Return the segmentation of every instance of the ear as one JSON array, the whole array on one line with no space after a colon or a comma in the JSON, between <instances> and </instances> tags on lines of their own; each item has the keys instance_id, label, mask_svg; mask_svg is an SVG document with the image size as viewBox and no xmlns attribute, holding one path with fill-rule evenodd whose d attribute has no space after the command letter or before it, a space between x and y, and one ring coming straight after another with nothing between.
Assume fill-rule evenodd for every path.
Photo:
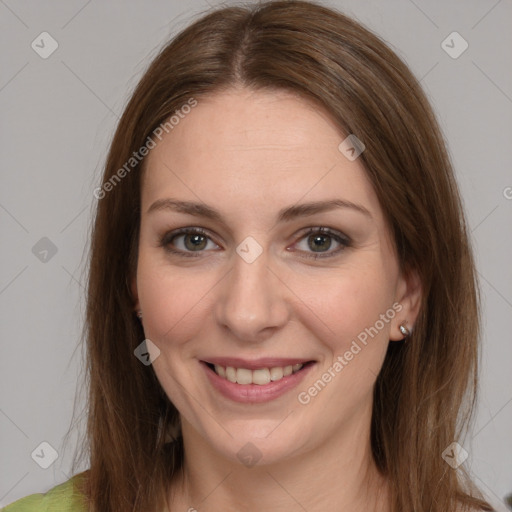
<instances>
[{"instance_id":1,"label":"ear","mask_svg":"<svg viewBox=\"0 0 512 512\"><path fill-rule=\"evenodd\" d=\"M397 313L393 320L391 328L390 337L391 341L401 341L404 337L398 326L403 325L408 329L412 330L416 321L421 306L423 287L418 273L415 269L407 272L402 272L399 277L394 301L402 307L396 309Z\"/></svg>"}]
</instances>

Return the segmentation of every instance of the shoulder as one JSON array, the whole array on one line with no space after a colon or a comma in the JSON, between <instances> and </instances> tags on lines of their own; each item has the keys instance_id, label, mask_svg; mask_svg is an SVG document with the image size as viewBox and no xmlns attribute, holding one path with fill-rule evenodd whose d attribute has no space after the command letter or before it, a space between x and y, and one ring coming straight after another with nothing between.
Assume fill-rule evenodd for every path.
<instances>
[{"instance_id":1,"label":"shoulder","mask_svg":"<svg viewBox=\"0 0 512 512\"><path fill-rule=\"evenodd\" d=\"M84 496L80 492L77 487L78 481L82 478L83 472L76 475L67 481L52 488L44 494L40 493L30 495L20 499L1 509L1 512L84 512L88 509L85 504Z\"/></svg>"}]
</instances>

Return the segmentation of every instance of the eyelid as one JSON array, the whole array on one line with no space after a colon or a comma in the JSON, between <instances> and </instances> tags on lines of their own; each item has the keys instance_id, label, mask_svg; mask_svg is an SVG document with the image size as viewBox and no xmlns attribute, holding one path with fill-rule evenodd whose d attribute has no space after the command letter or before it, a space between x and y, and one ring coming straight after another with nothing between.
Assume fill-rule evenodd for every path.
<instances>
[{"instance_id":1,"label":"eyelid","mask_svg":"<svg viewBox=\"0 0 512 512\"><path fill-rule=\"evenodd\" d=\"M304 258L315 259L327 258L337 255L351 245L351 240L348 236L341 232L324 226L310 226L301 230L300 234L295 235L296 240L292 246L298 243L311 234L320 234L327 235L333 239L342 246L335 251L325 252L317 252L297 251L304 254ZM170 249L171 241L180 236L191 234L198 234L205 237L214 244L218 245L211 233L207 230L200 227L188 226L167 232L159 238L159 246L163 247L166 251L175 254L186 257L201 257L203 253L207 252L206 250L194 251L184 251L180 249ZM296 251L290 251L287 246L287 251L294 252Z\"/></svg>"},{"instance_id":2,"label":"eyelid","mask_svg":"<svg viewBox=\"0 0 512 512\"><path fill-rule=\"evenodd\" d=\"M318 234L326 235L330 237L340 244L341 247L333 251L322 252L306 251L301 251L305 258L318 260L318 259L334 257L338 255L348 247L350 247L352 243L351 239L343 233L337 230L322 226L316 226L307 228L299 235L297 240L293 245L297 244L307 237L313 234Z\"/></svg>"},{"instance_id":3,"label":"eyelid","mask_svg":"<svg viewBox=\"0 0 512 512\"><path fill-rule=\"evenodd\" d=\"M159 241L158 245L170 253L186 257L200 257L202 252L203 253L207 251L185 251L178 249L170 249L171 241L180 236L191 234L198 234L206 238L213 243L218 246L210 232L204 228L198 227L190 226L188 227L180 228L163 234L163 236L159 237Z\"/></svg>"}]
</instances>

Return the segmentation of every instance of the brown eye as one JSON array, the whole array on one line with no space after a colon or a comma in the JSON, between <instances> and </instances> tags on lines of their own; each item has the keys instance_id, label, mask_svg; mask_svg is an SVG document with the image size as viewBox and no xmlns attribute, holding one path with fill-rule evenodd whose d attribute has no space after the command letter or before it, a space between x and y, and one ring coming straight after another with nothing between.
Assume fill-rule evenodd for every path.
<instances>
[{"instance_id":1,"label":"brown eye","mask_svg":"<svg viewBox=\"0 0 512 512\"><path fill-rule=\"evenodd\" d=\"M302 253L303 251L305 257L314 258L321 258L335 256L342 252L345 248L350 246L350 239L341 233L333 231L327 228L323 228L313 228L303 235L299 242L295 245ZM333 247L334 244L335 250L328 251Z\"/></svg>"},{"instance_id":2,"label":"brown eye","mask_svg":"<svg viewBox=\"0 0 512 512\"><path fill-rule=\"evenodd\" d=\"M205 236L198 234L185 234L183 235L178 235L183 237L184 242L184 246L185 246L187 250L195 251L196 250L201 250L205 248L207 244L207 239ZM179 237L174 237L177 238Z\"/></svg>"},{"instance_id":3,"label":"brown eye","mask_svg":"<svg viewBox=\"0 0 512 512\"><path fill-rule=\"evenodd\" d=\"M308 236L308 246L314 251L324 252L328 250L331 246L332 242L332 238L330 235L320 234L317 234Z\"/></svg>"},{"instance_id":4,"label":"brown eye","mask_svg":"<svg viewBox=\"0 0 512 512\"><path fill-rule=\"evenodd\" d=\"M180 230L165 234L161 240L159 245L165 248L166 251L185 256L192 256L192 253L198 253L197 255L207 249L215 249L219 246L213 242L206 232L198 228L185 228Z\"/></svg>"}]
</instances>

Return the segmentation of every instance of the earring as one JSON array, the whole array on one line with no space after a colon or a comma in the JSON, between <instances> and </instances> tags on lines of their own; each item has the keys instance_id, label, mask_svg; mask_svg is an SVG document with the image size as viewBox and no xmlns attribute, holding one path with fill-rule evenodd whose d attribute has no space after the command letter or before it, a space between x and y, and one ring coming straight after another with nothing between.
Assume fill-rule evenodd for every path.
<instances>
[{"instance_id":1,"label":"earring","mask_svg":"<svg viewBox=\"0 0 512 512\"><path fill-rule=\"evenodd\" d=\"M141 319L142 319L142 312L140 309L138 312L137 310L137 314L136 312L138 318Z\"/></svg>"},{"instance_id":2,"label":"earring","mask_svg":"<svg viewBox=\"0 0 512 512\"><path fill-rule=\"evenodd\" d=\"M410 334L410 330L406 328L404 324L400 324L399 328L400 332L404 335L404 340L408 338Z\"/></svg>"}]
</instances>

